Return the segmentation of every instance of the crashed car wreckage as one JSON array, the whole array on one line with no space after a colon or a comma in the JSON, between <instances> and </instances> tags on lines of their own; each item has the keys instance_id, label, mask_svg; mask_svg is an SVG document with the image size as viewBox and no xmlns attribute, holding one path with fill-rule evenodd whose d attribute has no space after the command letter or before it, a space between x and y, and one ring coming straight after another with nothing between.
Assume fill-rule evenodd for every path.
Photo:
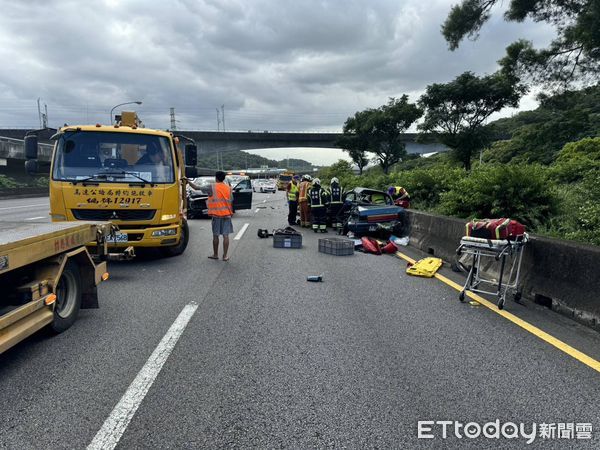
<instances>
[{"instance_id":1,"label":"crashed car wreckage","mask_svg":"<svg viewBox=\"0 0 600 450\"><path fill-rule=\"evenodd\" d=\"M338 215L338 219L343 225L338 232L345 235L350 232L357 236L364 236L369 235L382 237L387 239L390 235L405 236L408 221L405 209L394 204L392 197L386 192L360 187L358 187L345 193L343 206Z\"/></svg>"}]
</instances>

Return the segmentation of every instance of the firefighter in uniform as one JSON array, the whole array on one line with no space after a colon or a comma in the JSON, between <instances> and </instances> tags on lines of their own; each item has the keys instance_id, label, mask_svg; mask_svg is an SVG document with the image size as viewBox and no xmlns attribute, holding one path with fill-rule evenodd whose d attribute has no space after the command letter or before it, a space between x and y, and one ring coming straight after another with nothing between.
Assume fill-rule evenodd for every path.
<instances>
[{"instance_id":1,"label":"firefighter in uniform","mask_svg":"<svg viewBox=\"0 0 600 450\"><path fill-rule=\"evenodd\" d=\"M327 233L326 226L327 200L327 192L321 187L319 178L315 178L314 180L308 196L311 209L312 219L312 228L315 233L319 231L323 233Z\"/></svg>"},{"instance_id":2,"label":"firefighter in uniform","mask_svg":"<svg viewBox=\"0 0 600 450\"><path fill-rule=\"evenodd\" d=\"M304 175L300 184L299 189L299 193L298 204L300 211L300 219L302 227L311 227L310 218L310 207L308 199L308 196L311 185L311 179L312 179L310 175Z\"/></svg>"},{"instance_id":3,"label":"firefighter in uniform","mask_svg":"<svg viewBox=\"0 0 600 450\"><path fill-rule=\"evenodd\" d=\"M397 205L399 201L404 201L404 205L408 205L410 201L410 197L408 191L404 187L400 186L391 186L388 190L389 194Z\"/></svg>"},{"instance_id":4,"label":"firefighter in uniform","mask_svg":"<svg viewBox=\"0 0 600 450\"><path fill-rule=\"evenodd\" d=\"M296 174L288 185L287 188L288 203L289 207L288 222L289 225L296 225L296 219L298 207L298 197L299 193L298 180L299 178Z\"/></svg>"},{"instance_id":5,"label":"firefighter in uniform","mask_svg":"<svg viewBox=\"0 0 600 450\"><path fill-rule=\"evenodd\" d=\"M342 225L340 221L340 217L338 215L343 205L343 190L339 183L338 177L333 177L330 182L329 203L329 219L334 229L341 228Z\"/></svg>"}]
</instances>

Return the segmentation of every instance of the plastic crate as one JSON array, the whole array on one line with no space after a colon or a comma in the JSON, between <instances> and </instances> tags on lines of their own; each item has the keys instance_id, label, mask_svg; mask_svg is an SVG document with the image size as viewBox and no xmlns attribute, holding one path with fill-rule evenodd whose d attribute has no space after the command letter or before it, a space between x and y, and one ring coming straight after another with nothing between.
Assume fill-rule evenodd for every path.
<instances>
[{"instance_id":1,"label":"plastic crate","mask_svg":"<svg viewBox=\"0 0 600 450\"><path fill-rule=\"evenodd\" d=\"M319 240L319 252L334 255L339 256L354 255L354 243L352 240L343 238L323 238Z\"/></svg>"},{"instance_id":2,"label":"plastic crate","mask_svg":"<svg viewBox=\"0 0 600 450\"><path fill-rule=\"evenodd\" d=\"M273 237L273 248L302 248L302 235L299 234L295 235L279 235L275 234Z\"/></svg>"}]
</instances>

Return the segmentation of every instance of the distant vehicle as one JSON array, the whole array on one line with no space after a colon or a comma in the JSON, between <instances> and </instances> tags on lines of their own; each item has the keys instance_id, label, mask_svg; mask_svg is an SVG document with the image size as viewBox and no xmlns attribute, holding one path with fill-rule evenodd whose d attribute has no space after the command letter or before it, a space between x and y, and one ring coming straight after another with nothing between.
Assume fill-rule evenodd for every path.
<instances>
[{"instance_id":1,"label":"distant vehicle","mask_svg":"<svg viewBox=\"0 0 600 450\"><path fill-rule=\"evenodd\" d=\"M266 193L268 192L275 193L277 190L277 186L275 181L274 180L266 179L267 180L264 179L260 180L255 180L254 184L253 185L253 191L256 192Z\"/></svg>"},{"instance_id":2,"label":"distant vehicle","mask_svg":"<svg viewBox=\"0 0 600 450\"><path fill-rule=\"evenodd\" d=\"M360 187L358 187L344 194L344 203L340 213L340 218L343 225L340 233L345 234L350 231L357 235L364 235L378 231L381 225L392 227L399 224L401 228L405 225L406 221L404 208L395 205L391 196L386 192Z\"/></svg>"},{"instance_id":3,"label":"distant vehicle","mask_svg":"<svg viewBox=\"0 0 600 450\"><path fill-rule=\"evenodd\" d=\"M204 218L208 217L207 205L206 203L208 196L208 189L204 190L202 188L207 188L215 181L214 177L199 177L193 179L193 183L199 186L199 190L192 189L188 184L187 189L187 198L188 208L187 215L188 219L200 218ZM240 180L234 179L225 179L230 185L232 182L239 181L232 187L233 193L233 211L246 209L250 209L252 204L252 189L249 177L240 177Z\"/></svg>"},{"instance_id":4,"label":"distant vehicle","mask_svg":"<svg viewBox=\"0 0 600 450\"><path fill-rule=\"evenodd\" d=\"M283 173L278 176L277 183L277 189L280 190L286 190L287 186L291 181L293 176L294 176L294 173L289 171Z\"/></svg>"},{"instance_id":5,"label":"distant vehicle","mask_svg":"<svg viewBox=\"0 0 600 450\"><path fill-rule=\"evenodd\" d=\"M187 194L188 208L187 215L188 219L191 219L204 217L208 217L207 212L207 206L206 201L208 197L208 191L201 189L197 190L188 185L187 188ZM192 180L194 184L198 185L200 187L208 187L212 183L214 183L214 176L208 177L199 177Z\"/></svg>"}]
</instances>

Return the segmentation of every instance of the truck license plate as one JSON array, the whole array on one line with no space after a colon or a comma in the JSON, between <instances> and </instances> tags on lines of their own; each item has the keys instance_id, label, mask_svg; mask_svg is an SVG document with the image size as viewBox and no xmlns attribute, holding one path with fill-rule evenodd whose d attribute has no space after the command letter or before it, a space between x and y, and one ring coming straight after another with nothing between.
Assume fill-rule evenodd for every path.
<instances>
[{"instance_id":1,"label":"truck license plate","mask_svg":"<svg viewBox=\"0 0 600 450\"><path fill-rule=\"evenodd\" d=\"M115 233L115 235L108 238L106 242L113 243L127 243L128 241L128 235L124 233Z\"/></svg>"}]
</instances>

